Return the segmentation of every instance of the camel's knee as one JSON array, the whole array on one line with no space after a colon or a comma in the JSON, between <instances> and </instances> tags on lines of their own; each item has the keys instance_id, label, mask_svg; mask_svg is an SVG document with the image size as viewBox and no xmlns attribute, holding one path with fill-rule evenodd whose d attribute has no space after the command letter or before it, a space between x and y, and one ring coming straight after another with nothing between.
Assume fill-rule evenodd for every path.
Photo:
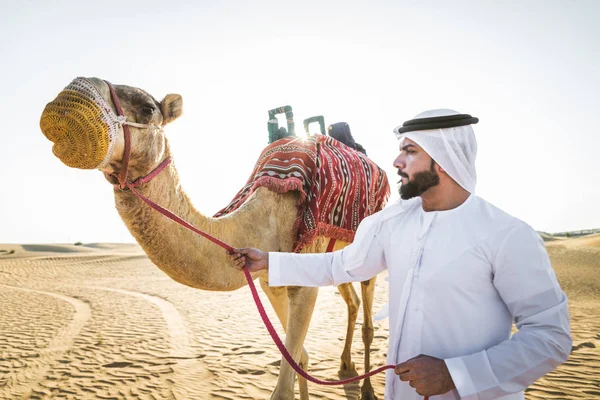
<instances>
[{"instance_id":1,"label":"camel's knee","mask_svg":"<svg viewBox=\"0 0 600 400\"><path fill-rule=\"evenodd\" d=\"M348 302L347 305L348 309L348 313L354 316L354 315L358 315L358 313L360 306L361 302L360 299L356 298L356 301Z\"/></svg>"},{"instance_id":2,"label":"camel's knee","mask_svg":"<svg viewBox=\"0 0 600 400\"><path fill-rule=\"evenodd\" d=\"M361 301L353 287L351 283L347 283L338 286L338 289L343 299L347 305L348 311L350 315L354 316L358 314L359 306L360 308Z\"/></svg>"},{"instance_id":3,"label":"camel's knee","mask_svg":"<svg viewBox=\"0 0 600 400\"><path fill-rule=\"evenodd\" d=\"M314 308L315 302L318 295L318 288L308 287L287 287L288 299L290 306L297 306Z\"/></svg>"}]
</instances>

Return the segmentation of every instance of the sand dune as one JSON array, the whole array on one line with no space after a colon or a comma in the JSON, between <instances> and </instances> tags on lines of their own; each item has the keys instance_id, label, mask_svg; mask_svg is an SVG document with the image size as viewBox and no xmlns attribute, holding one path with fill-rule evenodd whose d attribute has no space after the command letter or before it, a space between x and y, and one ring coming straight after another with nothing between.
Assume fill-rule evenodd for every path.
<instances>
[{"instance_id":1,"label":"sand dune","mask_svg":"<svg viewBox=\"0 0 600 400\"><path fill-rule=\"evenodd\" d=\"M528 399L576 399L580 398L593 399L600 399L600 234L570 239L563 239L546 243L553 267L564 291L568 294L571 319L571 327L573 338L573 350L569 360L563 365L534 384L528 392Z\"/></svg>"},{"instance_id":2,"label":"sand dune","mask_svg":"<svg viewBox=\"0 0 600 400\"><path fill-rule=\"evenodd\" d=\"M113 255L118 254L144 254L140 247L136 244L116 243L91 243L89 244L8 244L0 245L0 260L25 257L29 258L34 257L70 255L82 253L103 255L107 252Z\"/></svg>"},{"instance_id":3,"label":"sand dune","mask_svg":"<svg viewBox=\"0 0 600 400\"><path fill-rule=\"evenodd\" d=\"M36 398L193 399L262 399L268 397L276 382L280 356L264 327L247 288L225 293L199 291L175 283L151 263L137 245L95 243L75 245L0 245L0 399ZM569 296L574 347L568 362L533 385L527 392L527 399L600 399L600 234L586 237L548 241L547 245L557 276ZM335 288L322 288L305 345L310 355L310 372L320 379L336 379L345 331L345 305ZM326 387L309 384L312 399L356 399L360 392L357 383L341 387ZM386 320L375 323L375 337L371 358L375 367L384 365L388 328ZM363 355L359 323L354 337L353 358L361 373ZM387 301L387 285L381 276L377 283L375 310ZM372 380L378 397L383 400L383 377L383 373ZM268 305L270 319L277 319Z\"/></svg>"}]
</instances>

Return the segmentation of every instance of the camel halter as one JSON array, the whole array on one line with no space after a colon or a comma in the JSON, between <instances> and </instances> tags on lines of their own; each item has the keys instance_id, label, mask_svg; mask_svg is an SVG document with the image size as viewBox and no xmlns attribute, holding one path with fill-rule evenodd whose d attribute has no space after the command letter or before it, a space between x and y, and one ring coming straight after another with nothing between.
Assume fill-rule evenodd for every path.
<instances>
[{"instance_id":1,"label":"camel halter","mask_svg":"<svg viewBox=\"0 0 600 400\"><path fill-rule=\"evenodd\" d=\"M134 191L134 188L151 180L163 170L167 166L171 163L172 158L168 157L164 160L151 172L147 175L137 179L133 182L128 181L128 171L131 149L131 134L129 128L129 126L144 128L162 129L153 125L133 123L125 121L122 125L124 134L124 149L121 169L117 175L111 174L117 178L119 183L114 185L116 189L126 190L127 189ZM125 118L117 95L112 84L105 80L105 83L108 85L113 102L117 111L117 117Z\"/></svg>"},{"instance_id":2,"label":"camel halter","mask_svg":"<svg viewBox=\"0 0 600 400\"><path fill-rule=\"evenodd\" d=\"M152 208L168 218L194 232L202 236L223 248L230 253L234 252L234 248L226 243L198 229L169 210L168 210L141 194L135 187L147 182L160 173L171 161L170 157L165 160L153 171L148 175L133 182L127 181L127 168L129 159L130 147L129 129L124 125L125 145L123 160L123 167L119 174L119 184L114 186L121 189L127 188L139 198ZM295 361L285 346L272 324L259 297L258 293L248 268L244 267L243 271L257 308L265 326L279 350L285 359L294 370L298 374L309 381L317 384L330 386L347 384L361 380L389 369L394 369L395 365L385 365L362 375L342 380L334 381L325 381L313 377L303 370ZM110 89L112 99L119 115L122 115L122 110L120 106L119 100L112 86L109 82L105 81L108 85ZM423 400L429 400L426 395Z\"/></svg>"}]
</instances>

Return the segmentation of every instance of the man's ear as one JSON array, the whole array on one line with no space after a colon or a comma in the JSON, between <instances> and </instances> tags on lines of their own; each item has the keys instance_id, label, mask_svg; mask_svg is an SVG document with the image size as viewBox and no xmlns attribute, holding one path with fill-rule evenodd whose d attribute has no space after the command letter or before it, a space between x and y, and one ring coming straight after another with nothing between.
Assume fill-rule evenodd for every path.
<instances>
[{"instance_id":1,"label":"man's ear","mask_svg":"<svg viewBox=\"0 0 600 400\"><path fill-rule=\"evenodd\" d=\"M160 104L161 112L163 115L163 121L162 126L164 126L178 118L182 113L182 105L183 107L182 97L178 94L167 94Z\"/></svg>"},{"instance_id":2,"label":"man's ear","mask_svg":"<svg viewBox=\"0 0 600 400\"><path fill-rule=\"evenodd\" d=\"M447 174L447 173L436 161L435 163L435 168L436 168L438 173L440 173Z\"/></svg>"}]
</instances>

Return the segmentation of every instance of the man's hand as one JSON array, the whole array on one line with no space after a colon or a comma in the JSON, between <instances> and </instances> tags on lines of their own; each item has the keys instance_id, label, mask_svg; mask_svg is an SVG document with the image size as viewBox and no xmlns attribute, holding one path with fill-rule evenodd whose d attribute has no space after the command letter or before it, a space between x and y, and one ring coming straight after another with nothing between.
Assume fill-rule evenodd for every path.
<instances>
[{"instance_id":1,"label":"man's hand","mask_svg":"<svg viewBox=\"0 0 600 400\"><path fill-rule=\"evenodd\" d=\"M417 393L422 396L430 396L443 394L455 388L455 386L444 360L424 355L420 355L396 366L394 371L398 375L400 380L409 382L410 386L416 389Z\"/></svg>"},{"instance_id":2,"label":"man's hand","mask_svg":"<svg viewBox=\"0 0 600 400\"><path fill-rule=\"evenodd\" d=\"M250 272L256 272L268 268L268 253L257 249L251 248L245 248L241 249L234 249L230 255L234 264L238 270L242 270L245 265L248 268Z\"/></svg>"}]
</instances>

